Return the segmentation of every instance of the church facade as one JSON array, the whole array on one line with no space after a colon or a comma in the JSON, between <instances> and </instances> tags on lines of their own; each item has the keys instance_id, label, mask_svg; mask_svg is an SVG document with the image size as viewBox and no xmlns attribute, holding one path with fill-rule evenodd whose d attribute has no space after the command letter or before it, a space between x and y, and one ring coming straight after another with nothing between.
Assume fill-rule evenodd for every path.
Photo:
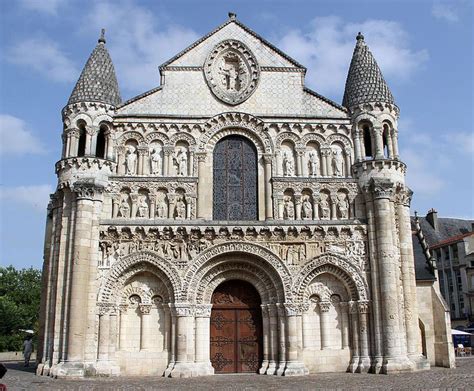
<instances>
[{"instance_id":1,"label":"church facade","mask_svg":"<svg viewBox=\"0 0 474 391\"><path fill-rule=\"evenodd\" d=\"M107 375L151 375L179 377L242 372L288 376L331 371L389 373L430 368L428 360L422 355L409 209L412 193L405 183L406 166L399 155L397 123L400 112L362 35L358 35L341 106L304 86L305 68L230 15L226 22L161 66L161 86L122 103L113 65L103 34L86 64L63 112L62 157L56 164L58 189L51 197L46 228L38 374L60 377Z\"/></svg>"}]
</instances>

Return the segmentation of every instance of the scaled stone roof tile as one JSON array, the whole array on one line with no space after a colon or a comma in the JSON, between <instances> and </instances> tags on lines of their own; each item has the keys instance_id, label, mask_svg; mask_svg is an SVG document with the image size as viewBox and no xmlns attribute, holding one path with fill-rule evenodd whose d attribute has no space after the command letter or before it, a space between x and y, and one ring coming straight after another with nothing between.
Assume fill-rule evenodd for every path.
<instances>
[{"instance_id":1,"label":"scaled stone roof tile","mask_svg":"<svg viewBox=\"0 0 474 391\"><path fill-rule=\"evenodd\" d=\"M344 95L342 105L349 109L359 104L375 102L382 102L395 104L394 99L373 56L365 42L363 35L359 33L357 37L357 42L351 62L346 82Z\"/></svg>"},{"instance_id":2,"label":"scaled stone roof tile","mask_svg":"<svg viewBox=\"0 0 474 391\"><path fill-rule=\"evenodd\" d=\"M105 40L102 36L89 58L77 82L69 99L68 104L83 102L100 102L116 106L121 103L121 97L114 67L110 56L105 44Z\"/></svg>"}]
</instances>

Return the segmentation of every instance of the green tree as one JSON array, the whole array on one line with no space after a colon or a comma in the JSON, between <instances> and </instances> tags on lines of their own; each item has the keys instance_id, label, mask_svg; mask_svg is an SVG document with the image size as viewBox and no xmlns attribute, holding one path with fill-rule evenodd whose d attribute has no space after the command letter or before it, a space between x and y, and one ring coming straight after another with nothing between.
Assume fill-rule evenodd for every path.
<instances>
[{"instance_id":1,"label":"green tree","mask_svg":"<svg viewBox=\"0 0 474 391\"><path fill-rule=\"evenodd\" d=\"M0 351L17 351L22 349L22 344L25 334L19 329L30 329L34 330L36 336L38 329L38 324L41 288L41 271L33 268L19 270L11 266L5 268L0 266Z\"/></svg>"}]
</instances>

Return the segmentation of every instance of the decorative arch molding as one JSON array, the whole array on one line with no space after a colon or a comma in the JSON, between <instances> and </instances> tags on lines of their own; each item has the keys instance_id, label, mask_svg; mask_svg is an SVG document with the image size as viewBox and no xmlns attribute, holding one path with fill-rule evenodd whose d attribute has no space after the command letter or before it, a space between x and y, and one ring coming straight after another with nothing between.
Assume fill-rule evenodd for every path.
<instances>
[{"instance_id":1,"label":"decorative arch molding","mask_svg":"<svg viewBox=\"0 0 474 391\"><path fill-rule=\"evenodd\" d=\"M256 145L258 153L273 153L273 143L269 135L265 130L263 121L249 114L236 112L228 112L216 116L207 121L204 127L205 131L198 140L198 152L212 152L217 141L226 136L232 134L238 134L243 135L251 139Z\"/></svg>"},{"instance_id":2,"label":"decorative arch molding","mask_svg":"<svg viewBox=\"0 0 474 391\"><path fill-rule=\"evenodd\" d=\"M148 145L152 142L156 140L160 141L163 145L164 146L165 146L169 145L170 141L169 142L169 137L163 133L161 132L155 131L146 135L144 142Z\"/></svg>"},{"instance_id":3,"label":"decorative arch molding","mask_svg":"<svg viewBox=\"0 0 474 391\"><path fill-rule=\"evenodd\" d=\"M305 264L296 277L293 284L293 293L297 299L303 301L305 297L305 291L317 275L325 273L332 274L343 282L352 300L369 300L370 296L368 286L364 278L360 273L355 266L340 256L333 254L324 254L314 258L306 264Z\"/></svg>"},{"instance_id":4,"label":"decorative arch molding","mask_svg":"<svg viewBox=\"0 0 474 391\"><path fill-rule=\"evenodd\" d=\"M107 114L101 114L94 118L93 123L92 121L92 126L99 127L103 121L104 122L111 124L113 120L111 116Z\"/></svg>"},{"instance_id":5,"label":"decorative arch molding","mask_svg":"<svg viewBox=\"0 0 474 391\"><path fill-rule=\"evenodd\" d=\"M293 143L295 148L297 148L301 146L301 140L299 136L293 133L289 132L283 132L285 133L281 133L276 137L275 144L276 148L281 148L281 146L283 142L288 140L292 142Z\"/></svg>"},{"instance_id":6,"label":"decorative arch molding","mask_svg":"<svg viewBox=\"0 0 474 391\"><path fill-rule=\"evenodd\" d=\"M77 122L81 120L83 120L86 124L87 127L91 127L93 125L93 121L91 116L85 113L80 113L76 115L71 119L71 123L73 127L77 127Z\"/></svg>"},{"instance_id":7,"label":"decorative arch molding","mask_svg":"<svg viewBox=\"0 0 474 391\"><path fill-rule=\"evenodd\" d=\"M246 265L247 270L250 265L256 267L265 272L277 287L279 287L283 299L290 300L291 296L292 277L288 268L282 260L270 250L262 246L253 243L235 242L228 242L217 245L206 250L199 255L185 273L183 278L183 290L182 295L184 301L189 296L193 296L193 292L197 292L199 286L203 277L211 270L218 265L228 263L236 260L235 254L244 254L246 258L237 258L240 263ZM246 259L253 260L250 264ZM184 287L187 287L185 292Z\"/></svg>"},{"instance_id":8,"label":"decorative arch molding","mask_svg":"<svg viewBox=\"0 0 474 391\"><path fill-rule=\"evenodd\" d=\"M310 297L315 295L319 297L320 301L329 301L331 294L332 293L330 289L322 283L320 282L316 282L314 283L310 283L304 294L304 301L306 302L308 301Z\"/></svg>"},{"instance_id":9,"label":"decorative arch molding","mask_svg":"<svg viewBox=\"0 0 474 391\"><path fill-rule=\"evenodd\" d=\"M226 281L235 280L243 280L253 285L259 294L261 299L262 303L267 303L271 302L272 298L276 300L277 294L275 287L270 279L267 275L257 268L252 267L247 264L237 263L228 263L221 266L219 271L212 269L218 273L207 274L203 279L196 295L196 304L206 304L211 303L212 294L219 285Z\"/></svg>"},{"instance_id":10,"label":"decorative arch molding","mask_svg":"<svg viewBox=\"0 0 474 391\"><path fill-rule=\"evenodd\" d=\"M126 142L131 139L135 139L138 143L139 146L143 146L145 141L144 138L141 133L140 133L136 131L128 131L123 134L122 134L118 140L117 144L120 146L125 146Z\"/></svg>"},{"instance_id":11,"label":"decorative arch molding","mask_svg":"<svg viewBox=\"0 0 474 391\"><path fill-rule=\"evenodd\" d=\"M329 136L326 140L327 145L330 146L335 143L339 143L343 144L343 145L346 150L352 148L352 146L351 142L348 137L338 134L334 134Z\"/></svg>"},{"instance_id":12,"label":"decorative arch molding","mask_svg":"<svg viewBox=\"0 0 474 391\"><path fill-rule=\"evenodd\" d=\"M306 147L309 142L316 142L319 146L320 148L325 146L326 144L326 140L322 135L314 133L309 133L302 137L300 141L302 147Z\"/></svg>"},{"instance_id":13,"label":"decorative arch molding","mask_svg":"<svg viewBox=\"0 0 474 391\"><path fill-rule=\"evenodd\" d=\"M377 116L376 116L373 114L368 113L364 112L365 113L360 113L360 114L356 116L354 123L358 126L360 122L366 122L370 123L371 127L375 127L378 122Z\"/></svg>"},{"instance_id":14,"label":"decorative arch molding","mask_svg":"<svg viewBox=\"0 0 474 391\"><path fill-rule=\"evenodd\" d=\"M190 147L195 147L196 143L196 141L193 136L187 133L181 132L175 134L170 138L169 143L172 146L176 146L176 142L183 141L187 142Z\"/></svg>"},{"instance_id":15,"label":"decorative arch molding","mask_svg":"<svg viewBox=\"0 0 474 391\"><path fill-rule=\"evenodd\" d=\"M179 278L179 272L173 264L152 251L147 250L130 254L122 258L113 265L100 290L99 289L98 302L112 302L120 297L120 291L129 279L138 273L149 272L159 278L165 286L167 291L167 297L170 301L179 296L181 289L181 284Z\"/></svg>"}]
</instances>

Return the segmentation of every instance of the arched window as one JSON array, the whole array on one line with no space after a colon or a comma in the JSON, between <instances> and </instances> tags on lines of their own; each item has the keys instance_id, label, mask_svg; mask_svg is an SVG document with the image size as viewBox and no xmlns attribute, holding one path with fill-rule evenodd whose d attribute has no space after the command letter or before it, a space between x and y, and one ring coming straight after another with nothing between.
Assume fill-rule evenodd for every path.
<instances>
[{"instance_id":1,"label":"arched window","mask_svg":"<svg viewBox=\"0 0 474 391\"><path fill-rule=\"evenodd\" d=\"M369 125L365 124L363 127L363 137L365 153L365 158L371 158L373 157L372 148L372 142Z\"/></svg>"},{"instance_id":2,"label":"arched window","mask_svg":"<svg viewBox=\"0 0 474 391\"><path fill-rule=\"evenodd\" d=\"M99 131L97 135L96 148L96 157L103 158L105 158L105 143L106 145L105 136L106 128L105 126L101 126Z\"/></svg>"},{"instance_id":3,"label":"arched window","mask_svg":"<svg viewBox=\"0 0 474 391\"><path fill-rule=\"evenodd\" d=\"M86 131L85 126L84 124L80 124L79 127L79 137L78 148L78 152L77 156L80 157L84 156L85 155L86 141Z\"/></svg>"},{"instance_id":4,"label":"arched window","mask_svg":"<svg viewBox=\"0 0 474 391\"><path fill-rule=\"evenodd\" d=\"M239 136L229 136L217 142L213 155L213 218L216 220L258 220L257 201L257 177L258 173L257 158L257 152L255 147L249 139Z\"/></svg>"}]
</instances>

